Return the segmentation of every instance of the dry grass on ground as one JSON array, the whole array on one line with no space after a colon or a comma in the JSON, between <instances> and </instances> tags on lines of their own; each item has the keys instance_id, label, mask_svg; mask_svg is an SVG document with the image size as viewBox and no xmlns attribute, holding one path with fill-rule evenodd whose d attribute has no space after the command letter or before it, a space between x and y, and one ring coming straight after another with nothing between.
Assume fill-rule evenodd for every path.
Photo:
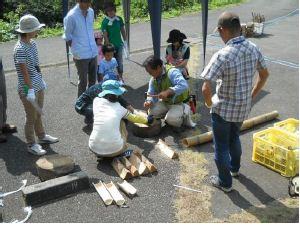
<instances>
[{"instance_id":1,"label":"dry grass on ground","mask_svg":"<svg viewBox=\"0 0 300 225\"><path fill-rule=\"evenodd\" d=\"M212 215L210 209L211 205L210 201L211 197L211 192L209 186L203 185L203 181L207 176L208 174L205 168L207 162L203 154L191 151L192 150L187 150L180 153L180 176L179 180L181 185L196 189L202 191L201 193L194 192L182 189L178 189L176 199L174 204L176 211L176 219L180 222L190 223L197 222L205 222L212 221Z\"/></svg>"},{"instance_id":2,"label":"dry grass on ground","mask_svg":"<svg viewBox=\"0 0 300 225\"><path fill-rule=\"evenodd\" d=\"M208 163L203 153L195 152L191 150L185 150L180 153L180 170L179 179L180 185L203 191L200 193L194 192L182 189L177 189L176 198L174 204L177 222L188 223L215 222L249 223L270 222L296 222L299 217L299 199L294 199L288 198L281 200L275 200L267 205L255 206L250 207L246 211L244 210L240 213L234 214L223 220L213 218L213 215L211 209L211 197L213 193L213 189L206 184L208 173L206 166Z\"/></svg>"}]
</instances>

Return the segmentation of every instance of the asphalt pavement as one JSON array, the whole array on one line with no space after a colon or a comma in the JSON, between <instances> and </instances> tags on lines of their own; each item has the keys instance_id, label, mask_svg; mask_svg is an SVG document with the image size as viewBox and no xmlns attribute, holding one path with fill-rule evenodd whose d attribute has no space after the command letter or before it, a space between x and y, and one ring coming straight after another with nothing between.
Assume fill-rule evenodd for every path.
<instances>
[{"instance_id":1,"label":"asphalt pavement","mask_svg":"<svg viewBox=\"0 0 300 225\"><path fill-rule=\"evenodd\" d=\"M176 192L172 184L178 184L179 163L162 156L158 150L154 148L157 138L141 139L130 134L128 142L131 148L142 150L147 157L155 163L159 173L134 179L132 183L138 190L138 197L131 199L126 198L129 208L119 208L115 206L105 207L100 198L93 188L65 198L34 208L29 222L72 222L176 222L173 202ZM268 21L275 21L265 27L265 36L250 39L262 49L263 54L268 57L267 65L270 72L270 77L262 92L254 102L250 117L275 110L279 111L281 120L289 118L299 118L299 63L298 53L299 49L299 11L285 16L299 8L298 2L291 0L251 0L242 4L225 9L239 13L242 21L251 21L251 11L263 13ZM98 164L95 157L88 149L89 130L85 125L82 117L75 112L74 105L77 89L72 83L76 83L76 72L73 64L72 68L71 84L67 76L67 65L47 67L43 69L43 74L48 87L45 98L45 110L46 114L43 119L46 130L49 134L59 137L61 142L46 147L50 154L55 153L71 155L80 169L86 172L92 181L120 181L117 175L106 162ZM230 214L247 210L251 206L267 203L282 198L288 197L287 188L288 180L281 175L251 161L252 134L273 125L273 121L244 132L241 136L243 151L241 172L243 175L240 180L234 180L233 186L235 190L232 194L227 195L216 189L212 199L212 212L216 218L226 218ZM0 145L0 192L12 191L18 188L21 180L27 179L29 184L40 183L34 164L38 158L27 153L23 129L25 112L16 92L17 80L15 72L7 72L6 77L8 100L8 122L16 124L19 132L9 136L7 143ZM131 45L132 53L130 61L125 61L125 81L128 86L127 98L135 108L142 109L143 94L146 89L149 77L139 65L151 52L142 50L151 47L151 35L149 23L132 24ZM174 28L180 28L195 44L192 48L199 52L198 56L199 60L194 63L194 71L201 71L201 16L194 14L162 21L162 44L164 44L170 30ZM56 38L38 39L39 52L42 65L58 64L65 61L64 42L57 36ZM5 198L4 219L8 222L14 219L20 219L25 216L22 210L24 204L21 193ZM5 71L13 70L12 53L14 42L0 44L0 53L3 57ZM211 143L192 148L197 151L204 152L208 160L212 162L209 166L210 174L216 173L216 169L213 160L213 147ZM165 128L160 136L175 148L180 148L177 144L181 136ZM223 44L218 37L210 36L208 42L207 59ZM201 119L198 125L202 128L210 129L209 112L204 107L200 109ZM209 32L213 30L218 16L223 10L209 11Z\"/></svg>"}]
</instances>

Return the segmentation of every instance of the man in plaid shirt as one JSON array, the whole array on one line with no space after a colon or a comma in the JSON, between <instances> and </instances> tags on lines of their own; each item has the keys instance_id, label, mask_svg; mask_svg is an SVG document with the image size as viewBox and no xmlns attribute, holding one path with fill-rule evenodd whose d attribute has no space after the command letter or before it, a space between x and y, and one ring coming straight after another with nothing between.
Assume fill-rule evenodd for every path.
<instances>
[{"instance_id":1,"label":"man in plaid shirt","mask_svg":"<svg viewBox=\"0 0 300 225\"><path fill-rule=\"evenodd\" d=\"M218 169L218 175L211 176L210 181L212 185L221 189L225 192L230 192L232 189L232 177L237 177L239 173L241 156L242 152L239 134L242 123L248 116L251 108L252 99L257 95L264 85L269 75L263 56L257 46L253 43L245 39L241 34L241 27L239 17L233 13L225 12L219 17L217 30L226 46L213 55L209 63L199 77L204 80L202 91L205 101L205 105L210 108L215 149L215 162ZM211 81L216 82L216 93L212 95ZM258 76L253 86L253 79L257 70Z\"/></svg>"}]
</instances>

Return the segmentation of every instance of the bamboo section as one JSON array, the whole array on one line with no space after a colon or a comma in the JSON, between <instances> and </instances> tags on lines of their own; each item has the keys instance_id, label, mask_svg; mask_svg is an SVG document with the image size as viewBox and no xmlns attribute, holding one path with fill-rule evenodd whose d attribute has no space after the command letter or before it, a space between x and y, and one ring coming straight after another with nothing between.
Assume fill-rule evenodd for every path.
<instances>
[{"instance_id":1,"label":"bamboo section","mask_svg":"<svg viewBox=\"0 0 300 225\"><path fill-rule=\"evenodd\" d=\"M123 157L122 159L121 157L121 162L122 162L126 169L128 169L133 177L139 176L139 173L135 166L132 165L129 160L125 157Z\"/></svg>"},{"instance_id":2,"label":"bamboo section","mask_svg":"<svg viewBox=\"0 0 300 225\"><path fill-rule=\"evenodd\" d=\"M149 172L146 165L145 164L145 163L141 161L141 159L134 154L131 154L131 156L129 158L130 163L135 167L137 168L139 175L146 174Z\"/></svg>"},{"instance_id":3,"label":"bamboo section","mask_svg":"<svg viewBox=\"0 0 300 225\"><path fill-rule=\"evenodd\" d=\"M117 184L120 188L121 189L125 192L124 193L131 197L135 195L137 191L136 188L135 188L129 183L125 180L121 183L117 182Z\"/></svg>"},{"instance_id":4,"label":"bamboo section","mask_svg":"<svg viewBox=\"0 0 300 225\"><path fill-rule=\"evenodd\" d=\"M255 126L256 125L272 120L278 117L279 115L278 111L273 111L269 113L268 113L258 116L254 117L244 121L241 128L241 131L249 129Z\"/></svg>"},{"instance_id":5,"label":"bamboo section","mask_svg":"<svg viewBox=\"0 0 300 225\"><path fill-rule=\"evenodd\" d=\"M105 204L106 205L111 205L113 201L113 200L110 194L102 182L101 180L98 184L92 183L98 193Z\"/></svg>"},{"instance_id":6,"label":"bamboo section","mask_svg":"<svg viewBox=\"0 0 300 225\"><path fill-rule=\"evenodd\" d=\"M110 194L117 205L121 206L122 205L125 203L125 199L124 198L121 194L117 188L114 184L115 183L111 182L107 184L104 184Z\"/></svg>"},{"instance_id":7,"label":"bamboo section","mask_svg":"<svg viewBox=\"0 0 300 225\"><path fill-rule=\"evenodd\" d=\"M178 153L172 150L163 140L159 139L159 142L158 140L157 146L161 151L163 153L168 157L172 159L178 158Z\"/></svg>"},{"instance_id":8,"label":"bamboo section","mask_svg":"<svg viewBox=\"0 0 300 225\"><path fill-rule=\"evenodd\" d=\"M120 178L125 179L127 179L131 177L131 174L129 170L125 168L125 166L121 163L119 159L115 159L112 161L112 165L114 169L120 177Z\"/></svg>"},{"instance_id":9,"label":"bamboo section","mask_svg":"<svg viewBox=\"0 0 300 225\"><path fill-rule=\"evenodd\" d=\"M157 170L157 169L145 156L140 153L141 152L136 151L136 152L133 153L135 154L140 158L142 162L144 162L146 166L150 172L150 173L158 171Z\"/></svg>"},{"instance_id":10,"label":"bamboo section","mask_svg":"<svg viewBox=\"0 0 300 225\"><path fill-rule=\"evenodd\" d=\"M255 126L256 125L272 120L278 117L279 115L278 111L273 111L269 113L254 117L244 121L241 127L241 131L249 129ZM213 138L212 130L203 134L185 138L183 139L182 140L183 145L187 147L193 146L211 141Z\"/></svg>"}]
</instances>

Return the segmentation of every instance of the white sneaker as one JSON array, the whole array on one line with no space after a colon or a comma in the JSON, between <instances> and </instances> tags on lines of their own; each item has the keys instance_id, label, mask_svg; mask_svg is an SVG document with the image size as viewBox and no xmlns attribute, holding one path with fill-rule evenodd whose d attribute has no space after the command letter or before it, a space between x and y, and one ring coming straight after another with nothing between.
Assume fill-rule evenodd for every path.
<instances>
[{"instance_id":1,"label":"white sneaker","mask_svg":"<svg viewBox=\"0 0 300 225\"><path fill-rule=\"evenodd\" d=\"M236 178L239 177L239 172L232 172L230 171L231 176Z\"/></svg>"},{"instance_id":2,"label":"white sneaker","mask_svg":"<svg viewBox=\"0 0 300 225\"><path fill-rule=\"evenodd\" d=\"M48 152L46 150L42 149L41 145L34 143L36 144L30 145L28 147L28 152L30 152L32 154L42 156L40 155L44 155Z\"/></svg>"},{"instance_id":3,"label":"white sneaker","mask_svg":"<svg viewBox=\"0 0 300 225\"><path fill-rule=\"evenodd\" d=\"M39 139L38 142L41 144L50 144L55 143L59 141L58 138L54 137L51 136L46 134L44 138L43 139Z\"/></svg>"}]
</instances>

